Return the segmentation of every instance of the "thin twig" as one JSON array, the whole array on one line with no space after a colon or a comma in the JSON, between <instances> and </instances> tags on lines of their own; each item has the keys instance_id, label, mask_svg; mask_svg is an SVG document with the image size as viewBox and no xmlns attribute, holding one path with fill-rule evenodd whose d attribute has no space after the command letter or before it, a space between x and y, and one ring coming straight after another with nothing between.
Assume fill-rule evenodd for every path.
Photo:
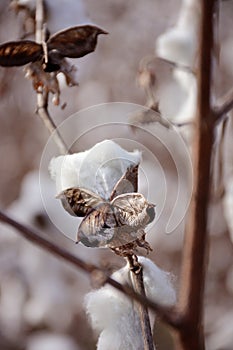
<instances>
[{"instance_id":1,"label":"thin twig","mask_svg":"<svg viewBox=\"0 0 233 350\"><path fill-rule=\"evenodd\" d=\"M200 50L198 74L198 97L196 121L195 126L194 145L194 189L190 209L190 216L185 237L182 261L180 295L178 307L185 316L185 320L184 327L180 328L178 336L178 350L205 350L203 328L203 306L205 277L207 261L207 250L208 236L207 232L208 218L208 207L210 194L211 172L211 161L214 136L214 128L213 113L210 106L211 94L213 33L213 20L214 0L205 1L201 0L201 12L202 14L200 36Z\"/></svg>"},{"instance_id":2,"label":"thin twig","mask_svg":"<svg viewBox=\"0 0 233 350\"><path fill-rule=\"evenodd\" d=\"M66 144L58 130L53 120L48 111L48 92L43 91L43 87L39 87L37 91L37 107L36 111L40 117L43 122L45 126L53 136L53 138L59 149L61 154L68 154L70 153L69 149ZM43 0L37 0L36 7L36 42L41 43L45 40L44 25L44 5Z\"/></svg>"},{"instance_id":3,"label":"thin twig","mask_svg":"<svg viewBox=\"0 0 233 350\"><path fill-rule=\"evenodd\" d=\"M142 333L143 338L144 350L154 350L154 345L153 338L150 321L149 317L148 308L140 303L139 302L135 302L136 309L137 309L140 320L141 327ZM136 264L137 262L136 270L133 265L131 268L130 275L133 287L135 291L136 292L144 297L146 297L143 279L143 267L138 263L137 258L135 255L136 259ZM131 264L131 259L127 259L130 267Z\"/></svg>"},{"instance_id":4,"label":"thin twig","mask_svg":"<svg viewBox=\"0 0 233 350\"><path fill-rule=\"evenodd\" d=\"M5 223L10 226L15 228L19 233L22 236L36 245L51 253L56 256L61 258L87 273L94 274L99 271L103 276L104 281L123 293L139 302L148 307L152 310L165 322L171 326L177 328L181 325L182 321L179 313L174 308L166 307L160 305L152 301L137 293L131 288L125 285L120 284L117 281L106 275L105 271L98 267L92 264L85 262L78 257L72 254L61 247L43 237L38 233L30 228L29 228L24 225L19 223L10 217L0 210L0 221Z\"/></svg>"},{"instance_id":5,"label":"thin twig","mask_svg":"<svg viewBox=\"0 0 233 350\"><path fill-rule=\"evenodd\" d=\"M233 87L228 94L220 100L222 100L221 106L217 107L215 107L214 112L215 117L215 121L217 122L221 121L222 117L226 115L232 108L233 110Z\"/></svg>"}]
</instances>

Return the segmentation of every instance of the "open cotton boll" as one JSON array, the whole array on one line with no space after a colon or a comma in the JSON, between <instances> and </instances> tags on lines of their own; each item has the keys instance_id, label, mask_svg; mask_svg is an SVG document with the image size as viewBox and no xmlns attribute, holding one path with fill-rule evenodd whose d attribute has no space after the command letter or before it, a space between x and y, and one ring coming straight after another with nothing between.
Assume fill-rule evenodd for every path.
<instances>
[{"instance_id":1,"label":"open cotton boll","mask_svg":"<svg viewBox=\"0 0 233 350\"><path fill-rule=\"evenodd\" d=\"M90 149L84 152L77 153L70 155L60 156L51 160L49 168L51 176L56 182L57 194L64 190L73 187L83 187L97 193L103 198L108 199L116 183L126 171L129 166L133 164L139 164L141 157L141 153L136 150L132 152L127 152L116 143L110 140L106 140L96 144Z\"/></svg>"},{"instance_id":2,"label":"open cotton boll","mask_svg":"<svg viewBox=\"0 0 233 350\"><path fill-rule=\"evenodd\" d=\"M183 0L178 20L175 26L164 33L157 38L156 45L156 52L157 56L184 66L192 67L194 63L197 49L198 31L200 19L200 5L194 0Z\"/></svg>"},{"instance_id":3,"label":"open cotton boll","mask_svg":"<svg viewBox=\"0 0 233 350\"><path fill-rule=\"evenodd\" d=\"M143 346L139 315L134 307L134 302L126 296L109 285L107 285L98 290L88 293L85 298L86 309L91 321L93 328L100 334L97 347L98 350L141 350ZM176 299L175 291L172 285L170 275L156 266L149 258L139 257L139 261L143 267L143 277L146 294L150 299L160 304L169 306L174 304ZM112 278L123 284L131 284L129 268L126 266L113 274Z\"/></svg>"}]
</instances>

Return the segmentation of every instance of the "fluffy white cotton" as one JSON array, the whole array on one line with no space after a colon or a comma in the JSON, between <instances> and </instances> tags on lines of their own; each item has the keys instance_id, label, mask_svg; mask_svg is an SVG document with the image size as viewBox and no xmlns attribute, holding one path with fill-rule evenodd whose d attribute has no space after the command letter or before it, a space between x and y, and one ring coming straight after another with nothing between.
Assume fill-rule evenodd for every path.
<instances>
[{"instance_id":1,"label":"fluffy white cotton","mask_svg":"<svg viewBox=\"0 0 233 350\"><path fill-rule=\"evenodd\" d=\"M170 109L165 105L168 103L176 106L176 100L180 98L179 106L175 113L169 113L172 115L167 117L178 124L190 123L195 116L197 97L197 80L195 75L192 71L195 66L198 50L198 42L200 19L200 4L194 0L183 0L182 3L178 19L174 27L168 30L157 38L155 51L157 56L164 59L175 63L178 67L173 70L173 79L175 80L175 84L170 84L164 88L161 97L162 112ZM186 141L190 144L192 137L192 128L188 125L182 127L180 130ZM172 98L167 98L167 91ZM172 85L172 95L169 91Z\"/></svg>"},{"instance_id":2,"label":"fluffy white cotton","mask_svg":"<svg viewBox=\"0 0 233 350\"><path fill-rule=\"evenodd\" d=\"M173 76L183 92L184 95L184 99L178 111L174 117L174 121L177 123L185 123L193 121L193 120L195 116L197 103L197 80L195 75L191 72L178 69L174 69L173 74Z\"/></svg>"},{"instance_id":3,"label":"fluffy white cotton","mask_svg":"<svg viewBox=\"0 0 233 350\"><path fill-rule=\"evenodd\" d=\"M143 278L147 297L156 302L162 305L171 306L175 303L176 299L176 295L175 290L172 284L171 278L171 274L161 269L149 259L144 257L139 257L139 261L143 267Z\"/></svg>"},{"instance_id":4,"label":"fluffy white cotton","mask_svg":"<svg viewBox=\"0 0 233 350\"><path fill-rule=\"evenodd\" d=\"M194 0L183 0L178 20L175 26L159 36L156 42L156 52L157 56L184 66L192 67L194 63L196 56L197 49L198 31L200 19L200 12L199 3Z\"/></svg>"},{"instance_id":5,"label":"fluffy white cotton","mask_svg":"<svg viewBox=\"0 0 233 350\"><path fill-rule=\"evenodd\" d=\"M108 285L107 285L98 290L93 291L86 295L85 300L86 309L91 321L93 328L100 334L97 347L98 350L106 350L111 348L113 350L140 350L143 348L142 337L139 318L134 306L133 302L120 292ZM171 276L166 272L157 267L149 258L139 257L139 261L143 267L143 275L146 294L150 299L158 303L169 306L174 304L176 299L176 294L171 282ZM127 266L119 270L112 275L114 279L121 283L131 284L129 270Z\"/></svg>"},{"instance_id":6,"label":"fluffy white cotton","mask_svg":"<svg viewBox=\"0 0 233 350\"><path fill-rule=\"evenodd\" d=\"M70 155L60 156L51 160L50 165L50 170L51 176L56 182L57 194L68 188L77 186L89 189L97 193L102 197L108 199L114 186L131 164L139 164L141 157L141 153L136 150L132 152L128 152L126 151L113 141L109 140L105 140L97 144L90 149L84 152L77 153Z\"/></svg>"}]
</instances>

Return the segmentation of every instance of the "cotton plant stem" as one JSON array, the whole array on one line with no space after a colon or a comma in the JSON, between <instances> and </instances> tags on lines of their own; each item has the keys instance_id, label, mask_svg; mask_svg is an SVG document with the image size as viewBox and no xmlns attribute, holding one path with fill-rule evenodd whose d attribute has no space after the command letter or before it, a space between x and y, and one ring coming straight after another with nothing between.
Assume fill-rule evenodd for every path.
<instances>
[{"instance_id":1,"label":"cotton plant stem","mask_svg":"<svg viewBox=\"0 0 233 350\"><path fill-rule=\"evenodd\" d=\"M211 174L211 164L212 150L214 138L214 114L210 106L211 96L211 84L212 76L211 71L212 65L213 29L213 20L214 0L201 0L201 6L202 20L201 20L198 80L198 99L193 150L194 162L193 166L194 176L194 187L190 210L190 215L187 227L185 238L182 261L180 291L178 309L184 316L183 325L177 334L178 338L177 349L182 350L205 350L203 326L203 306L205 277L207 262L207 257L208 235L207 229L208 219L208 208L210 192Z\"/></svg>"},{"instance_id":2,"label":"cotton plant stem","mask_svg":"<svg viewBox=\"0 0 233 350\"><path fill-rule=\"evenodd\" d=\"M43 87L39 87L37 91L37 108L36 110L41 119L51 135L52 135L54 140L58 147L61 154L70 154L70 151L58 130L52 118L49 113L48 108L48 92L43 91ZM43 0L37 0L36 7L36 43L41 43L45 40L44 25L44 5Z\"/></svg>"},{"instance_id":3,"label":"cotton plant stem","mask_svg":"<svg viewBox=\"0 0 233 350\"><path fill-rule=\"evenodd\" d=\"M135 306L137 310L140 320L141 327L142 333L143 338L144 350L154 350L154 345L152 332L150 322L148 310L148 308L144 305L138 302L135 302ZM136 271L132 270L130 272L131 279L133 287L136 293L140 294L144 297L146 297L143 279L143 268L144 267L140 266L139 267Z\"/></svg>"}]
</instances>

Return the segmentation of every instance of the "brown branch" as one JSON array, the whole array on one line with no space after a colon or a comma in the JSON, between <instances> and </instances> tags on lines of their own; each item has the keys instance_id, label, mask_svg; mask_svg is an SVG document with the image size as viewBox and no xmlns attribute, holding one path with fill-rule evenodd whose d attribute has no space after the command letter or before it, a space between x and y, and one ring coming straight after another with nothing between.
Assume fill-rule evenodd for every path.
<instances>
[{"instance_id":1,"label":"brown branch","mask_svg":"<svg viewBox=\"0 0 233 350\"><path fill-rule=\"evenodd\" d=\"M207 261L207 250L208 236L207 231L208 211L211 177L211 160L214 135L214 127L213 114L210 104L212 69L213 25L213 18L214 0L202 0L201 4L202 15L200 35L200 50L198 76L198 99L193 150L194 152L194 189L190 209L190 216L186 233L183 252L179 303L178 307L185 316L185 322L179 331L178 338L178 349L187 350L205 350L203 330L203 305L205 276Z\"/></svg>"},{"instance_id":2,"label":"brown branch","mask_svg":"<svg viewBox=\"0 0 233 350\"><path fill-rule=\"evenodd\" d=\"M43 237L35 231L19 223L5 214L5 213L0 210L0 221L5 223L16 229L20 235L43 249L75 266L83 271L92 275L96 273L100 273L103 277L104 281L131 298L139 302L143 305L148 307L152 310L165 322L171 326L176 328L180 327L181 321L180 315L175 308L165 307L158 304L152 301L137 293L131 288L125 285L120 284L120 283L108 276L106 274L102 269L92 264L85 262L78 257L72 254L61 247Z\"/></svg>"},{"instance_id":3,"label":"brown branch","mask_svg":"<svg viewBox=\"0 0 233 350\"><path fill-rule=\"evenodd\" d=\"M143 349L146 350L154 350L154 345L153 338L150 321L149 317L148 308L144 305L138 302L135 302L135 306L137 310L139 317L141 326L143 342L144 346ZM141 296L146 297L143 279L143 269L142 265L138 262L138 259L136 255L129 255L126 259L128 263L130 270L130 274L132 285L135 291L136 292L141 295Z\"/></svg>"},{"instance_id":4,"label":"brown branch","mask_svg":"<svg viewBox=\"0 0 233 350\"><path fill-rule=\"evenodd\" d=\"M69 149L66 144L58 130L53 120L48 111L48 92L43 91L43 87L39 87L37 91L37 107L36 111L40 117L48 131L52 134L53 138L59 149L61 154L68 154L70 153ZM36 7L36 43L43 43L45 38L44 25L44 5L43 0L37 0Z\"/></svg>"},{"instance_id":5,"label":"brown branch","mask_svg":"<svg viewBox=\"0 0 233 350\"><path fill-rule=\"evenodd\" d=\"M215 121L218 122L222 120L222 116L223 118L232 108L233 110L233 87L228 94L224 97L223 96L221 104L219 107L215 107L214 109Z\"/></svg>"}]
</instances>

